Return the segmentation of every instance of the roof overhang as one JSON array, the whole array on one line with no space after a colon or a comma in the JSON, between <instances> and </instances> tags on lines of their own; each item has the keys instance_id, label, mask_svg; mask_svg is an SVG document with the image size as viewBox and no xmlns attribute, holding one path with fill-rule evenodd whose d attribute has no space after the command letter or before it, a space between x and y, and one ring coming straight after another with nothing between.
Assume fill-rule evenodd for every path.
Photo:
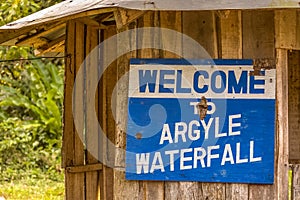
<instances>
[{"instance_id":1,"label":"roof overhang","mask_svg":"<svg viewBox=\"0 0 300 200\"><path fill-rule=\"evenodd\" d=\"M5 45L22 45L43 47L47 51L56 45L61 46L63 45L66 22L67 20L78 18L86 21L85 22L97 25L98 22L89 17L102 14L113 13L119 9L128 9L141 11L152 10L170 10L174 11L213 10L236 9L260 9L283 8L300 8L299 1L297 0L67 0L18 20L1 27L0 28L0 44ZM110 20L108 15L106 19ZM101 29L101 24L98 25Z\"/></svg>"}]
</instances>

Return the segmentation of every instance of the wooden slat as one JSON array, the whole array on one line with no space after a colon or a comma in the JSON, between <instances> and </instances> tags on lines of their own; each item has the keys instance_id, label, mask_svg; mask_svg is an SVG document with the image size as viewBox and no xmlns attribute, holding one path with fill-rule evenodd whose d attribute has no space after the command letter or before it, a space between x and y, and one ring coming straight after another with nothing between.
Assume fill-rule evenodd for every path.
<instances>
[{"instance_id":1,"label":"wooden slat","mask_svg":"<svg viewBox=\"0 0 300 200\"><path fill-rule=\"evenodd\" d=\"M66 167L66 170L70 173L77 173L86 172L97 171L102 170L103 167L102 164L98 163L96 164L91 164L80 166L76 166Z\"/></svg>"},{"instance_id":2,"label":"wooden slat","mask_svg":"<svg viewBox=\"0 0 300 200\"><path fill-rule=\"evenodd\" d=\"M276 48L295 49L299 50L300 48L300 32L299 28L300 22L300 11L295 9L291 9L289 10L281 10L275 11L276 15L275 14L276 29L277 27L276 34Z\"/></svg>"},{"instance_id":3,"label":"wooden slat","mask_svg":"<svg viewBox=\"0 0 300 200\"><path fill-rule=\"evenodd\" d=\"M182 37L180 37L180 35L166 33L161 35L161 39L162 57L165 58L179 58L180 56L175 54L174 52L179 52L182 53ZM178 11L161 11L159 16L160 20L160 27L170 29L179 33L182 33L182 12ZM166 51L165 50L165 49L169 49L173 51L173 52Z\"/></svg>"},{"instance_id":4,"label":"wooden slat","mask_svg":"<svg viewBox=\"0 0 300 200\"><path fill-rule=\"evenodd\" d=\"M220 11L218 15L219 17L218 23L219 31L220 44L219 47L219 55L221 58L225 58L232 59L242 58L242 48L243 50L242 41L242 20L241 11L230 11L226 10L228 11ZM222 14L222 13L226 13L227 14Z\"/></svg>"},{"instance_id":5,"label":"wooden slat","mask_svg":"<svg viewBox=\"0 0 300 200\"><path fill-rule=\"evenodd\" d=\"M87 154L86 163L91 164L98 163L99 136L98 123L95 123L94 116L95 118L95 111L98 117L98 92L94 93L97 91L98 80L98 62L99 60L97 48L94 51L94 49L98 44L98 29L94 29L92 26L87 26L86 31L86 60L86 72L87 76L86 81L86 98L85 102L86 108L86 142ZM100 189L98 181L99 180L97 171L90 172L86 172L86 199L100 199ZM88 98L94 95L94 99Z\"/></svg>"},{"instance_id":6,"label":"wooden slat","mask_svg":"<svg viewBox=\"0 0 300 200\"><path fill-rule=\"evenodd\" d=\"M116 128L115 143L117 148L126 149L126 136L127 112L128 89L128 77L125 77L125 81L127 84L117 84L117 92L116 105L117 109L116 116ZM118 200L129 199L139 199L139 181L125 181L125 172L115 168L114 173L114 199ZM117 49L118 53L135 48L136 35L134 31L129 34L128 32L126 37L118 37L117 45ZM118 81L122 78L129 69L129 62L128 62L131 57L136 57L136 53L135 51L131 53L127 53L124 55L119 57L117 61L117 71ZM115 164L123 170L125 166L125 158L124 151L116 151ZM120 32L130 29L126 26L121 29L117 31Z\"/></svg>"},{"instance_id":7,"label":"wooden slat","mask_svg":"<svg viewBox=\"0 0 300 200\"><path fill-rule=\"evenodd\" d=\"M62 154L62 167L71 166L73 165L74 147L74 128L72 110L72 93L74 81L75 71L74 61L75 55L74 56L75 34L75 25L74 21L69 21L67 25L67 29L66 33L67 37L65 51L66 53L72 55L65 60L65 81L64 94L63 127L63 131ZM72 186L74 181L74 175L69 173L65 170L65 191L66 199L68 200L73 198Z\"/></svg>"},{"instance_id":8,"label":"wooden slat","mask_svg":"<svg viewBox=\"0 0 300 200\"><path fill-rule=\"evenodd\" d=\"M226 199L225 188L225 184L217 183L202 183L201 187L203 195L203 198L201 199L214 200L224 200Z\"/></svg>"},{"instance_id":9,"label":"wooden slat","mask_svg":"<svg viewBox=\"0 0 300 200\"><path fill-rule=\"evenodd\" d=\"M289 122L289 163L300 163L300 107L300 51L290 51L288 54L288 94L288 109L289 116L288 114Z\"/></svg>"},{"instance_id":10,"label":"wooden slat","mask_svg":"<svg viewBox=\"0 0 300 200\"><path fill-rule=\"evenodd\" d=\"M112 93L114 88L117 81L117 63L113 62L106 70L102 76L102 100L101 104L103 109L101 111L103 115L102 121L104 133L106 137L102 142L103 146L101 146L102 150L103 159L105 159L110 165L104 167L103 172L101 175L101 199L113 199L114 187L114 181L113 177L114 177L112 165L114 166L114 153L115 155L114 149L109 148L108 142L112 142L114 145L115 137L115 122L113 114L115 111L116 107L112 105ZM109 57L117 57L116 53L117 45L117 41L115 40L104 46L101 50L101 57L104 63L106 63ZM111 27L108 29L103 31L102 38L104 41L116 34L116 27Z\"/></svg>"},{"instance_id":11,"label":"wooden slat","mask_svg":"<svg viewBox=\"0 0 300 200\"><path fill-rule=\"evenodd\" d=\"M243 55L242 54L242 30L241 11L221 11L226 14L219 14L218 16L219 37L220 41L219 52L220 58L225 59L241 59ZM231 200L239 200L248 199L248 184L226 184L226 199Z\"/></svg>"},{"instance_id":12,"label":"wooden slat","mask_svg":"<svg viewBox=\"0 0 300 200\"><path fill-rule=\"evenodd\" d=\"M288 71L287 54L287 50L277 49L276 52L277 61L276 68L276 80L277 78L276 87L277 113L276 141L275 158L275 194L274 198L281 199L287 199L288 195L288 172L289 168L288 163L288 143L289 139L288 132L288 88Z\"/></svg>"},{"instance_id":13,"label":"wooden slat","mask_svg":"<svg viewBox=\"0 0 300 200\"><path fill-rule=\"evenodd\" d=\"M274 26L274 11L258 10L251 11L243 11L243 17L242 21L243 31L243 58L275 58L275 48L274 39L275 35Z\"/></svg>"},{"instance_id":14,"label":"wooden slat","mask_svg":"<svg viewBox=\"0 0 300 200\"><path fill-rule=\"evenodd\" d=\"M190 11L188 12L183 12L183 33L187 35L196 41L206 50L210 57L207 57L207 55L199 55L199 49L192 49L183 42L183 52L185 58L198 58L196 59L205 58L218 58L216 31L215 17L214 12L210 11Z\"/></svg>"},{"instance_id":15,"label":"wooden slat","mask_svg":"<svg viewBox=\"0 0 300 200\"><path fill-rule=\"evenodd\" d=\"M153 181L141 181L140 184L140 189L143 193L143 197L146 199L163 199L164 191L164 186L163 182ZM159 33L154 31L148 30L142 30L137 36L138 42L138 46L143 47L144 47L145 44L149 44L157 46L159 43ZM138 28L149 27L157 27L159 26L158 21L159 12L157 12L149 11L138 20ZM159 54L160 50L158 49L142 49L137 52L139 58L159 58ZM142 196L139 197L142 198Z\"/></svg>"},{"instance_id":16,"label":"wooden slat","mask_svg":"<svg viewBox=\"0 0 300 200\"><path fill-rule=\"evenodd\" d=\"M200 188L201 185L196 182L175 182L171 184L165 184L165 200L182 199L195 200L202 199L206 199L203 197L203 193L201 187Z\"/></svg>"},{"instance_id":17,"label":"wooden slat","mask_svg":"<svg viewBox=\"0 0 300 200\"><path fill-rule=\"evenodd\" d=\"M137 37L138 47L142 47L146 44L148 43L152 44L156 43L156 46L159 46L160 37L160 33L158 32L147 30L143 30L138 33L140 33ZM149 11L148 12L138 19L138 28L149 27L159 27L159 12ZM142 49L137 51L137 56L140 58L159 58L160 54L160 50L158 49Z\"/></svg>"},{"instance_id":18,"label":"wooden slat","mask_svg":"<svg viewBox=\"0 0 300 200\"><path fill-rule=\"evenodd\" d=\"M75 60L76 76L79 69L85 66L81 66L84 60L84 25L79 22L75 23L76 34L75 36L76 40L75 47ZM75 91L75 103L74 101L75 107L74 111L78 117L85 116L83 105L84 107L84 78L83 75L74 89ZM79 132L75 131L75 144L74 148L75 152L74 159L74 165L84 165L84 144L83 146L84 133ZM85 173L75 173L74 176L74 183L73 193L74 197L80 199L84 199L85 195L84 185ZM80 122L84 123L84 119ZM83 127L85 125L80 125Z\"/></svg>"},{"instance_id":19,"label":"wooden slat","mask_svg":"<svg viewBox=\"0 0 300 200\"><path fill-rule=\"evenodd\" d=\"M292 166L292 185L291 200L300 200L300 166L299 164L295 164L293 165Z\"/></svg>"},{"instance_id":20,"label":"wooden slat","mask_svg":"<svg viewBox=\"0 0 300 200\"><path fill-rule=\"evenodd\" d=\"M183 12L183 33L190 37L200 44L210 55L204 54L199 54L199 49L194 49L189 46L186 46L184 41L183 44L183 53L185 58L199 59L204 58L218 58L218 52L217 45L218 43L217 38L216 23L214 13L213 11L202 11L198 12ZM194 188L200 188L203 194L202 199L225 199L225 184L219 183L199 183L199 186L194 186ZM199 189L192 192L195 193L199 193Z\"/></svg>"}]
</instances>

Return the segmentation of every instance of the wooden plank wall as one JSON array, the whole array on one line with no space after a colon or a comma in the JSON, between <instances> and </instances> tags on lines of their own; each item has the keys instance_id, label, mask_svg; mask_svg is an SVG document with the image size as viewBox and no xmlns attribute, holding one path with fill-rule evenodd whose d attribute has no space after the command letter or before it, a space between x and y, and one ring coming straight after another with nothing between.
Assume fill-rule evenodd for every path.
<instances>
[{"instance_id":1,"label":"wooden plank wall","mask_svg":"<svg viewBox=\"0 0 300 200\"><path fill-rule=\"evenodd\" d=\"M288 90L289 96L288 101L289 113L288 118L289 116L289 131L290 143L289 148L290 156L289 154L290 163L300 163L300 51L290 51L288 54L288 61L289 69L288 73L289 83Z\"/></svg>"},{"instance_id":2,"label":"wooden plank wall","mask_svg":"<svg viewBox=\"0 0 300 200\"><path fill-rule=\"evenodd\" d=\"M98 149L98 132L99 132L97 124L92 123L92 119L95 108L98 112L98 91L95 95L95 102L96 107L92 106L86 106L91 104L91 99L87 98L88 93L92 91L91 89L93 81L97 80L98 72L97 63L98 57L93 57L86 59L86 57L99 42L99 32L97 28L86 25L79 21L74 20L67 22L67 37L65 51L70 57L66 58L65 81L64 119L63 150L62 148L63 160L62 165L65 169L65 175L66 199L100 199L100 177L99 170L101 169L101 165L97 165L98 161L97 155L94 150L93 155L85 149ZM81 121L81 126L86 128L83 133L78 132L75 127L73 120L72 109L72 97L75 98L74 109L78 116L84 116ZM88 73L91 74L90 79L86 79L84 76L79 79L75 89L74 96L72 94L75 78L80 67L84 67L84 73Z\"/></svg>"},{"instance_id":3,"label":"wooden plank wall","mask_svg":"<svg viewBox=\"0 0 300 200\"><path fill-rule=\"evenodd\" d=\"M101 41L126 30L144 27L165 27L186 34L195 40L206 49L212 58L262 58L277 59L277 117L275 159L275 185L236 184L224 183L176 182L134 181L126 181L124 171L119 169L124 165L124 157L117 152L114 163L118 168L113 169L104 165L102 171L72 173L66 172L66 199L99 199L99 185L101 199L143 199L147 200L174 199L205 199L209 200L222 199L287 199L288 141L287 131L288 133L287 106L287 47L299 48L300 44L298 34L298 20L294 26L296 35L291 36L297 40L283 39L291 32L285 31L286 25L282 19L299 18L299 11L246 10L248 11L230 10L232 11L216 11L178 12L165 11L157 12L149 11L129 24L118 29L114 25L99 32ZM143 49L128 53L118 58L109 68L100 81L98 100L99 121L107 136L117 147L125 149L126 143L126 132L128 84L128 79L116 86L116 96L112 95L116 82L129 70L129 58L178 58L179 56L167 51L155 49ZM66 52L72 56L66 60L65 93L63 167L98 163L96 159L85 151L82 141L78 138L74 127L72 115L72 89L76 72L84 57L99 41L94 30L79 22L69 21L67 27ZM119 40L105 48L114 50L100 52L101 59L105 60L107 54L125 48L134 49L136 42L140 43L147 42L147 36L151 35L151 42L160 44L162 48L166 46L174 48L188 58L201 58L197 52L185 45L181 38L174 38L158 33L137 33L132 31L127 38L132 46L124 46L127 42ZM109 151L106 147L107 141L100 141L99 146L103 152ZM82 85L88 87L89 83L83 81ZM86 137L88 143L95 144ZM115 104L112 110L112 97ZM98 128L90 126L91 131ZM88 73L100 73L92 70ZM90 123L87 116L86 124ZM87 98L81 101L89 101Z\"/></svg>"}]
</instances>

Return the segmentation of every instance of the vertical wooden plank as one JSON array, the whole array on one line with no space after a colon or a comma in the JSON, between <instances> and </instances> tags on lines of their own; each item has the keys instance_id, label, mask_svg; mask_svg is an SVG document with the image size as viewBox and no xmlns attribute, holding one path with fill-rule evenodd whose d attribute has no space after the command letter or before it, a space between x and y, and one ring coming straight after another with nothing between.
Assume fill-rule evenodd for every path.
<instances>
[{"instance_id":1,"label":"vertical wooden plank","mask_svg":"<svg viewBox=\"0 0 300 200\"><path fill-rule=\"evenodd\" d=\"M115 62L108 66L102 75L101 83L102 88L100 88L100 96L101 100L99 107L101 107L100 111L102 124L103 133L106 137L101 141L101 145L102 159L111 164L115 162L110 160L115 159L109 155L114 155L113 149L108 149L108 144L109 140L114 144L115 138L115 123L114 118L112 114L112 94L115 84L117 81L117 63ZM113 168L110 166L103 166L103 170L100 174L101 187L100 188L101 199L113 199L114 193L114 177ZM109 57L117 57L116 53L117 45L117 40L105 45L100 51L101 61L102 61L101 66L103 70L104 64L106 64ZM116 34L116 29L113 25L107 29L103 31L101 40L105 41Z\"/></svg>"},{"instance_id":2,"label":"vertical wooden plank","mask_svg":"<svg viewBox=\"0 0 300 200\"><path fill-rule=\"evenodd\" d=\"M144 47L149 41L152 45L152 43L156 43L157 46L160 42L159 37L160 37L159 32L155 32L148 29L149 30L145 30L139 31L139 32L137 36L137 42L138 47ZM151 27L159 27L159 12L149 11L137 20L137 24L138 28ZM142 49L138 50L137 55L140 58L159 58L160 54L160 50L158 49Z\"/></svg>"},{"instance_id":3,"label":"vertical wooden plank","mask_svg":"<svg viewBox=\"0 0 300 200\"><path fill-rule=\"evenodd\" d=\"M223 59L242 59L242 26L241 11L220 11L218 16L219 31L218 29L220 44L219 49L220 57ZM246 200L248 199L248 184L226 184L226 199L239 200L245 199Z\"/></svg>"},{"instance_id":4,"label":"vertical wooden plank","mask_svg":"<svg viewBox=\"0 0 300 200\"><path fill-rule=\"evenodd\" d=\"M300 165L298 164L294 164L292 168L293 172L292 170L292 198L290 199L295 200L300 200Z\"/></svg>"},{"instance_id":5,"label":"vertical wooden plank","mask_svg":"<svg viewBox=\"0 0 300 200\"><path fill-rule=\"evenodd\" d=\"M128 76L125 76L123 80L125 80L126 84L117 84L117 90L116 109L117 107L116 116L116 134L115 139L116 147L119 148L126 149L126 134L127 114L128 92ZM139 199L139 189L140 189L138 181L125 181L125 172L115 168L114 173L114 199L118 200L129 199ZM129 53L119 57L117 61L117 71L118 81L122 78L129 69L129 59L136 57L136 51ZM118 37L117 46L117 51L121 52L125 49L133 49L136 45L136 35L135 30L131 32L127 32L127 37ZM116 153L115 164L120 168L124 170L125 164L125 156L121 151ZM134 22L128 26L125 26L123 30L118 30L118 33L136 27L136 22Z\"/></svg>"},{"instance_id":6,"label":"vertical wooden plank","mask_svg":"<svg viewBox=\"0 0 300 200\"><path fill-rule=\"evenodd\" d=\"M199 59L204 58L208 59L213 58L218 58L218 48L217 50L218 45L217 36L215 15L213 11L202 11L192 12L183 12L183 33L195 40L197 42L209 53L210 57L205 57L208 55L199 55L199 49L194 49L190 47L185 45L183 40L183 54L185 58ZM198 183L198 187L196 186L193 188L200 188L203 196L198 199L225 199L225 184L221 183ZM196 194L201 195L198 190L192 191Z\"/></svg>"},{"instance_id":7,"label":"vertical wooden plank","mask_svg":"<svg viewBox=\"0 0 300 200\"><path fill-rule=\"evenodd\" d=\"M97 84L98 72L98 54L94 51L91 55L90 53L98 44L98 30L91 27L92 26L87 26L86 31L86 63L86 73L88 78L86 78L86 97L94 95L95 99L94 105L92 104L93 100L87 97L85 101L86 109L86 144L87 152L86 165L91 164L98 163L98 148L99 135L98 124L94 124L92 117L94 117L94 112L98 112L98 92L95 94L93 94L94 90L94 85L99 85ZM100 198L99 192L98 175L98 171L92 171L90 172L86 172L86 199L91 199L96 200Z\"/></svg>"},{"instance_id":8,"label":"vertical wooden plank","mask_svg":"<svg viewBox=\"0 0 300 200\"><path fill-rule=\"evenodd\" d=\"M84 43L84 35L85 37L84 28L84 24L83 24L79 22L75 22L76 39L75 48L75 63L76 75L82 64L84 60L84 54L85 56L84 48L85 50ZM75 166L80 165L84 165L84 156L85 152L83 143L82 139L84 138L84 133L82 133L75 131L75 143L74 147L75 151L74 160L74 164ZM84 82L83 77L82 77L76 86L75 91L75 105L74 112L76 112L76 115L81 116L85 115L83 105L84 107L84 99L83 95L84 93ZM74 178L75 179L74 184L74 190L73 192L75 197L79 199L84 199L85 197L85 173L75 173Z\"/></svg>"},{"instance_id":9,"label":"vertical wooden plank","mask_svg":"<svg viewBox=\"0 0 300 200\"><path fill-rule=\"evenodd\" d=\"M278 29L276 32L276 48L295 49L300 49L300 33L299 26L300 24L299 13L300 12L295 9L290 9L286 10L281 10L275 11L276 15L275 18L276 26Z\"/></svg>"},{"instance_id":10,"label":"vertical wooden plank","mask_svg":"<svg viewBox=\"0 0 300 200\"><path fill-rule=\"evenodd\" d=\"M182 38L174 34L172 35L166 32L162 32L160 40L161 40L161 44L162 52L161 50L162 57L167 58L179 58L180 56L175 54L174 52L181 52L182 50ZM182 12L178 11L161 11L159 16L160 20L160 27L163 28L170 29L176 31L180 33L182 32ZM170 49L174 51L172 52L166 51L163 49Z\"/></svg>"},{"instance_id":11,"label":"vertical wooden plank","mask_svg":"<svg viewBox=\"0 0 300 200\"><path fill-rule=\"evenodd\" d=\"M201 192L199 192L199 184L196 182L165 182L164 187L164 199L168 200L175 199L201 199ZM182 33L183 31L182 12L160 11L160 25L162 28L166 28ZM182 38L173 38L166 34L167 35L162 35L161 40L163 44L162 49L166 48L171 49L175 49L173 50L182 54L183 48ZM161 58L178 58L182 56L169 52L165 51L161 51Z\"/></svg>"},{"instance_id":12,"label":"vertical wooden plank","mask_svg":"<svg viewBox=\"0 0 300 200\"><path fill-rule=\"evenodd\" d=\"M297 10L297 14L296 18L297 16L296 21L297 21L296 24L296 44L295 49L300 50L300 27L299 29L300 25L300 10Z\"/></svg>"},{"instance_id":13,"label":"vertical wooden plank","mask_svg":"<svg viewBox=\"0 0 300 200\"><path fill-rule=\"evenodd\" d=\"M288 114L289 122L289 163L300 163L300 51L290 51L288 54L288 86L288 110L289 116Z\"/></svg>"},{"instance_id":14,"label":"vertical wooden plank","mask_svg":"<svg viewBox=\"0 0 300 200\"><path fill-rule=\"evenodd\" d=\"M65 65L65 75L64 98L64 108L63 112L64 114L63 121L64 119L63 128L63 134L62 157L62 167L66 168L68 166L72 166L74 157L74 127L72 111L72 92L74 83L75 71L74 59L75 31L75 25L74 21L69 21L67 24L66 34L67 36L65 50L66 54L71 56L68 58L66 58ZM71 174L65 171L65 195L67 200L70 200L75 198L73 195L73 191L74 174Z\"/></svg>"},{"instance_id":15,"label":"vertical wooden plank","mask_svg":"<svg viewBox=\"0 0 300 200\"><path fill-rule=\"evenodd\" d=\"M275 58L275 47L274 40L275 36L274 25L274 11L270 10L253 10L249 11L242 11L243 20L242 18L243 34L243 57L246 58Z\"/></svg>"},{"instance_id":16,"label":"vertical wooden plank","mask_svg":"<svg viewBox=\"0 0 300 200\"><path fill-rule=\"evenodd\" d=\"M233 11L226 10L228 11L219 11L218 14L218 21L220 45L219 46L220 57L222 58L233 59L241 59L243 55L242 52L243 47L242 44L242 20L241 11L237 11L231 10Z\"/></svg>"},{"instance_id":17,"label":"vertical wooden plank","mask_svg":"<svg viewBox=\"0 0 300 200\"><path fill-rule=\"evenodd\" d=\"M211 58L217 58L218 56L217 45L215 26L216 26L215 21L215 17L214 12L210 11L186 11L184 12L183 13L183 33L188 35L190 37L196 41L207 51ZM184 57L187 58L198 58L196 59L204 58L208 58L206 57L198 57L201 56L206 56L204 55L199 55L197 49L192 49L183 42L183 47Z\"/></svg>"},{"instance_id":18,"label":"vertical wooden plank","mask_svg":"<svg viewBox=\"0 0 300 200\"><path fill-rule=\"evenodd\" d=\"M164 198L164 184L163 182L153 181L141 181L140 184L140 188L143 194L141 194L140 199L155 199L159 200ZM158 44L159 42L159 34L160 33L149 30L143 30L137 34L138 47L142 47L146 44ZM138 20L138 28L149 27L158 27L158 18L159 12L148 11L144 16L139 19ZM139 58L159 58L160 49L140 49L137 53Z\"/></svg>"},{"instance_id":19,"label":"vertical wooden plank","mask_svg":"<svg viewBox=\"0 0 300 200\"><path fill-rule=\"evenodd\" d=\"M165 200L181 199L196 200L200 199L204 199L203 196L202 190L200 186L201 185L196 182L175 182L171 184L165 184L165 191L166 197L165 195Z\"/></svg>"},{"instance_id":20,"label":"vertical wooden plank","mask_svg":"<svg viewBox=\"0 0 300 200\"><path fill-rule=\"evenodd\" d=\"M276 138L275 161L275 194L274 198L281 199L288 199L288 172L289 168L288 163L288 143L289 139L288 132L288 88L288 67L287 50L277 49L276 52L277 61L276 68L276 76L277 74L276 81L276 89L277 111L277 122Z\"/></svg>"}]
</instances>

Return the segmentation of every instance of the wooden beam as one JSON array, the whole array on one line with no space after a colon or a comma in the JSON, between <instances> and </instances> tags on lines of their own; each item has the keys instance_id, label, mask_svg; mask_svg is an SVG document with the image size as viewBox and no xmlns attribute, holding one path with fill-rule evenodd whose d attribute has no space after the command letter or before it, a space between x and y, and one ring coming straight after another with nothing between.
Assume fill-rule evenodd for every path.
<instances>
[{"instance_id":1,"label":"wooden beam","mask_svg":"<svg viewBox=\"0 0 300 200\"><path fill-rule=\"evenodd\" d=\"M83 17L102 14L106 13L113 12L117 9L115 8L101 8L103 9L99 9L87 11L81 13L73 14L64 17L53 19L54 20L43 21L37 22L27 26L24 25L23 27L16 29L4 29L0 30L0 44L21 36L23 35L27 35L30 31L37 29L41 29L43 27L50 26L54 24L59 24L64 23L70 20ZM10 44L13 45L15 44Z\"/></svg>"},{"instance_id":2,"label":"wooden beam","mask_svg":"<svg viewBox=\"0 0 300 200\"><path fill-rule=\"evenodd\" d=\"M108 27L102 24L95 20L90 18L91 17L84 17L77 19L77 20L84 24L88 25L90 27L101 29L107 29Z\"/></svg>"},{"instance_id":3,"label":"wooden beam","mask_svg":"<svg viewBox=\"0 0 300 200\"><path fill-rule=\"evenodd\" d=\"M44 36L50 33L60 29L65 28L66 24L64 23L60 24L56 24L52 26L48 27L48 28L41 32L37 32L36 34L30 35L26 37L19 40L16 44L18 46L26 45L31 44L33 44L35 47L34 43Z\"/></svg>"},{"instance_id":4,"label":"wooden beam","mask_svg":"<svg viewBox=\"0 0 300 200\"><path fill-rule=\"evenodd\" d=\"M50 52L64 52L64 47L63 47L65 43L66 36L64 35L60 37L40 47L34 51L35 55L40 55Z\"/></svg>"},{"instance_id":5,"label":"wooden beam","mask_svg":"<svg viewBox=\"0 0 300 200\"><path fill-rule=\"evenodd\" d=\"M66 167L66 170L70 173L75 173L90 172L102 170L102 164L98 163L96 164L92 164L77 166L72 166Z\"/></svg>"},{"instance_id":6,"label":"wooden beam","mask_svg":"<svg viewBox=\"0 0 300 200\"><path fill-rule=\"evenodd\" d=\"M145 11L130 10L121 8L118 8L118 9L114 11L114 15L117 27L117 29L120 29L126 25L140 17L144 14L145 14Z\"/></svg>"}]
</instances>

